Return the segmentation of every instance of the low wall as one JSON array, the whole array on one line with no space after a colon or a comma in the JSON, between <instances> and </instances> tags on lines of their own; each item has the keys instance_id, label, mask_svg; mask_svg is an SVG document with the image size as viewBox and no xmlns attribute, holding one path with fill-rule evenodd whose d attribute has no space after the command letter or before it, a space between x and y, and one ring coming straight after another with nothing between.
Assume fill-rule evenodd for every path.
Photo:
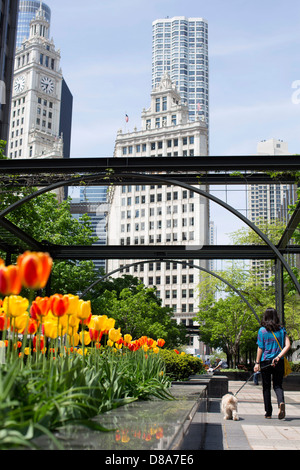
<instances>
[{"instance_id":1,"label":"low wall","mask_svg":"<svg viewBox=\"0 0 300 470\"><path fill-rule=\"evenodd\" d=\"M185 437L196 412L201 414L201 421L203 425L197 438L200 444L204 438L208 397L208 381L198 381L196 382L189 381L188 383L181 382L173 383L171 388L172 400L137 401L110 411L93 419L94 422L106 428L109 432L100 432L81 426L69 426L59 430L55 435L55 437L64 450L101 450L118 452L119 451L145 451L180 450ZM46 436L42 436L34 441L40 450L56 450L57 446Z\"/></svg>"}]
</instances>

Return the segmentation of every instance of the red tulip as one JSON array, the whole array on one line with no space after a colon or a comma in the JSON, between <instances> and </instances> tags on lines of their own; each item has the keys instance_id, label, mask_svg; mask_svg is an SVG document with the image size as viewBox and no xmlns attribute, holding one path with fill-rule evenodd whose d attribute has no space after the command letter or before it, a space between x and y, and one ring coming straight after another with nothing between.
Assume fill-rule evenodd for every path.
<instances>
[{"instance_id":1,"label":"red tulip","mask_svg":"<svg viewBox=\"0 0 300 470\"><path fill-rule=\"evenodd\" d=\"M64 296L60 294L54 294L54 295L50 297L50 310L52 311L53 315L57 317L61 317L65 315L68 309L69 304L69 300L68 296Z\"/></svg>"},{"instance_id":2,"label":"red tulip","mask_svg":"<svg viewBox=\"0 0 300 470\"><path fill-rule=\"evenodd\" d=\"M19 276L19 270L17 266L12 265L5 267L3 260L1 260L0 265L0 292L4 295L18 295L20 292L22 287L21 282Z\"/></svg>"}]
</instances>

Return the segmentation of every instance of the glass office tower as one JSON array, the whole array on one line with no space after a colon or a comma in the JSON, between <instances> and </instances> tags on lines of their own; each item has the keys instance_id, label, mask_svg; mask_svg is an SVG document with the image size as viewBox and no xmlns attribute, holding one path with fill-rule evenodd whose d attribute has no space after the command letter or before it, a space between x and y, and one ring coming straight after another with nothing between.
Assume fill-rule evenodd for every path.
<instances>
[{"instance_id":1,"label":"glass office tower","mask_svg":"<svg viewBox=\"0 0 300 470\"><path fill-rule=\"evenodd\" d=\"M176 85L181 96L182 102L188 105L189 111L189 120L194 121L197 116L209 125L209 73L208 50L208 25L206 20L199 18L173 17L174 18L158 19L152 23L152 29L153 34L152 57L152 88L154 89L159 83L162 76L167 72L172 80Z\"/></svg>"},{"instance_id":2,"label":"glass office tower","mask_svg":"<svg viewBox=\"0 0 300 470\"><path fill-rule=\"evenodd\" d=\"M51 20L51 11L49 7L44 3L37 0L20 0L19 4L18 25L17 30L16 47L19 48L24 40L29 38L30 24L31 20L35 18L36 13L42 6L42 10L45 14L46 19L50 24Z\"/></svg>"}]
</instances>

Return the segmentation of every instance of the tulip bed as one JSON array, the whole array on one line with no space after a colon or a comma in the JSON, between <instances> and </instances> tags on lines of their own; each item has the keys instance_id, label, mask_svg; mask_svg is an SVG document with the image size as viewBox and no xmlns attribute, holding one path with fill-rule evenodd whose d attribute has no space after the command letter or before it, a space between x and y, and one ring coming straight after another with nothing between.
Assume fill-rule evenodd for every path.
<instances>
[{"instance_id":1,"label":"tulip bed","mask_svg":"<svg viewBox=\"0 0 300 470\"><path fill-rule=\"evenodd\" d=\"M48 254L27 252L18 258L16 265L6 266L0 258L0 294L4 297L0 301L0 329L2 336L0 343L0 450L21 447L35 448L34 439L41 434L46 434L59 446L55 438L55 430L64 425L80 423L100 431L107 431L90 419L104 412L139 399L145 400L155 397L161 399L172 399L169 392L170 380L165 371L165 364L159 353L164 344L164 340L160 338L155 340L145 336L134 340L129 334L122 334L120 328L115 328L115 320L104 315L92 315L90 301L81 300L78 296L56 294L49 297L34 297L34 292L45 287L51 271L52 261ZM29 299L20 295L22 287L29 289Z\"/></svg>"}]
</instances>

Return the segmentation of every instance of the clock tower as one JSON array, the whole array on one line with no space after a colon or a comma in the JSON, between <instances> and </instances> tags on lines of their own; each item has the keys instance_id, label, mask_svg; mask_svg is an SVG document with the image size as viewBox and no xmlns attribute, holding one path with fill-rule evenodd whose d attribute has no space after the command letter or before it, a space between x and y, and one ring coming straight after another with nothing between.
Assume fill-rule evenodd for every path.
<instances>
[{"instance_id":1,"label":"clock tower","mask_svg":"<svg viewBox=\"0 0 300 470\"><path fill-rule=\"evenodd\" d=\"M54 41L49 39L49 24L41 7L37 12L35 18L31 21L29 38L22 43L21 47L16 50L10 124L10 129L7 154L10 158L63 158L63 137L59 135L62 88L63 79L60 64L60 51L55 49Z\"/></svg>"}]
</instances>

